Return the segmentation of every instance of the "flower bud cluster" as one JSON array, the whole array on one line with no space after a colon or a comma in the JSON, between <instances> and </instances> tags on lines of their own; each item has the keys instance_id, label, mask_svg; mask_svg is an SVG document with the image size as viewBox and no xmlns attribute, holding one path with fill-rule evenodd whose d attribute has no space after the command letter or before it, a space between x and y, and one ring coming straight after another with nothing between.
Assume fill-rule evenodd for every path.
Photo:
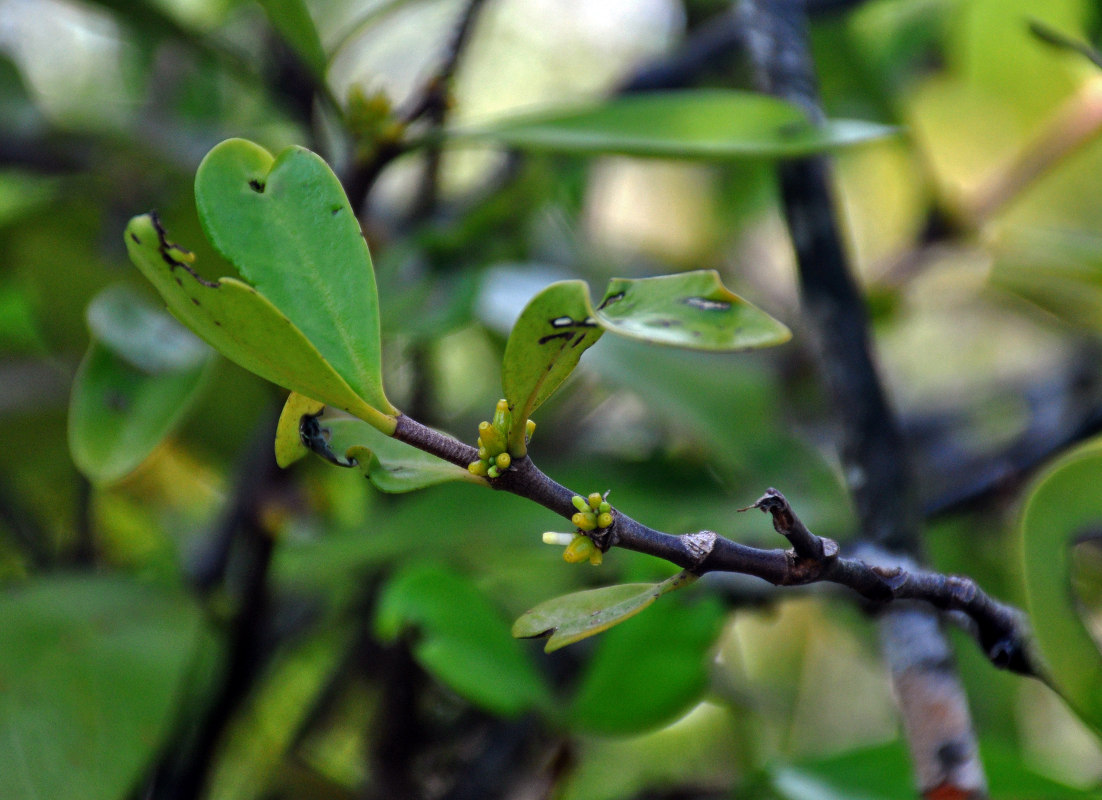
<instances>
[{"instance_id":1,"label":"flower bud cluster","mask_svg":"<svg viewBox=\"0 0 1102 800\"><path fill-rule=\"evenodd\" d=\"M572 502L577 510L571 520L578 530L566 545L563 556L568 563L579 563L588 559L592 565L599 565L603 559L603 553L586 533L596 530L610 527L613 521L611 506L601 494L592 492L587 499L577 495L572 497ZM554 538L549 538L549 534L544 534L544 542L561 543L560 537L567 537L571 534L556 534Z\"/></svg>"},{"instance_id":2,"label":"flower bud cluster","mask_svg":"<svg viewBox=\"0 0 1102 800\"><path fill-rule=\"evenodd\" d=\"M479 458L468 465L468 470L473 474L484 477L496 478L511 466L512 458L507 449L510 431L513 423L512 413L506 400L501 398L497 403L492 422L484 421L479 424L477 445ZM527 420L525 432L525 444L529 441L535 428L535 422Z\"/></svg>"}]
</instances>

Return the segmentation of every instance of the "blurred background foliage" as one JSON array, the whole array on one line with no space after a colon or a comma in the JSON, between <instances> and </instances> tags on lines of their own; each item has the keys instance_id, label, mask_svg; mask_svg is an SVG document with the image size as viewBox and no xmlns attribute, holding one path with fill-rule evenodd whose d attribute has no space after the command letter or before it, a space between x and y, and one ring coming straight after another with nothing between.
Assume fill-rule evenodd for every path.
<instances>
[{"instance_id":1,"label":"blurred background foliage","mask_svg":"<svg viewBox=\"0 0 1102 800\"><path fill-rule=\"evenodd\" d=\"M469 440L500 394L499 363L510 322L537 288L564 276L603 281L705 267L795 330L791 344L761 353L719 357L605 339L540 414L531 454L545 471L571 488L611 490L614 504L653 527L677 533L706 527L743 542L779 547L765 517L733 513L776 485L817 534L850 541L855 526L838 468L830 404L817 385L770 163L717 164L506 153L484 146L444 150L429 171L424 149L382 159L395 119L426 96L468 4L457 0L149 0L0 0L0 650L0 797L424 798L907 797L914 795L885 671L869 623L851 598L834 592L774 591L754 580L714 575L602 636L551 654L509 637L509 621L542 600L578 588L668 577L670 566L617 550L598 568L567 565L539 534L564 523L532 503L454 483L400 496L378 494L358 473L314 461L277 473L270 443L281 392L171 331L173 363L141 363L141 336L108 310L162 308L126 257L121 234L130 216L155 208L209 277L233 273L201 236L192 193L194 170L207 149L228 136L247 136L274 151L298 143L324 154L358 203L378 275L390 399L418 419ZM996 597L1022 604L1014 528L1028 471L1102 421L1102 360L1102 73L1086 59L1030 34L1031 19L1078 40L1097 41L1102 17L1087 0L874 0L811 18L826 113L900 126L900 135L838 154L835 181L850 248L874 321L879 364L916 450L933 567L972 576ZM474 125L531 107L601 99L698 42L727 8L716 0L489 0L478 14L455 71L447 124ZM963 635L956 647L995 797L1083 797L1102 779L1102 750L1057 698L1038 683L996 672ZM1102 550L1078 546L1075 577L1084 618L1098 633L1102 619ZM745 87L748 72L728 51L691 76L696 86ZM81 403L103 405L87 424Z\"/></svg>"}]
</instances>

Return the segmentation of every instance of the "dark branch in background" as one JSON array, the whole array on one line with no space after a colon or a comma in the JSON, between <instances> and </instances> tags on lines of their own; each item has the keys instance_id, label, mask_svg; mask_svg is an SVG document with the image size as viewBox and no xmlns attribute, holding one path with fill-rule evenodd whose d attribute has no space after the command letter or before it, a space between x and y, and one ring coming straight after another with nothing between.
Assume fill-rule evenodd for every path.
<instances>
[{"instance_id":1,"label":"dark branch in background","mask_svg":"<svg viewBox=\"0 0 1102 800\"><path fill-rule=\"evenodd\" d=\"M771 490L753 506L771 514L776 530L810 552L822 552L822 557L802 557L795 551L770 550L746 546L708 532L674 535L652 529L616 509L605 544L655 556L697 573L728 572L752 575L778 586L795 586L827 581L847 587L873 603L883 604L899 600L925 601L936 608L964 612L975 624L974 632L987 657L998 667L1037 677L1043 677L1029 656L1030 635L1020 612L987 596L971 579L916 570L873 566L859 559L838 557L836 545L809 532L780 492ZM531 500L568 519L576 512L571 499L576 493L542 473L528 457L519 459L490 486ZM477 459L477 449L425 427L407 416L400 416L394 437L462 467Z\"/></svg>"},{"instance_id":2,"label":"dark branch in background","mask_svg":"<svg viewBox=\"0 0 1102 800\"><path fill-rule=\"evenodd\" d=\"M670 55L665 59L645 65L621 85L619 93L630 93L672 89L690 85L703 74L733 61L745 46L745 27L733 11L718 15L704 23L695 31Z\"/></svg>"},{"instance_id":3,"label":"dark branch in background","mask_svg":"<svg viewBox=\"0 0 1102 800\"><path fill-rule=\"evenodd\" d=\"M782 203L796 255L802 301L815 336L819 369L834 403L841 430L841 454L849 491L854 498L863 540L878 549L916 555L920 552L920 513L903 436L888 403L873 363L865 307L849 266L836 216L828 163L824 156L783 162L777 168ZM936 617L928 608L890 606L882 616L879 627L920 791L926 795L946 791L961 796L985 795L986 783L965 697ZM802 107L814 123L823 119L809 46L806 15L803 0L741 0L737 10L746 24L751 64L758 84L766 92ZM928 602L967 606L975 597L973 584L946 578L916 590L932 592ZM981 635L981 643L993 662L1027 663L1021 638L1010 640L1000 632ZM916 579L900 567L888 574L872 573L873 586L898 591ZM969 608L981 629L994 622L998 629L1003 619L992 620L987 603L980 608ZM870 570L863 562L852 562L856 570ZM1009 620L1012 629L1018 630L1017 620ZM864 577L853 577L862 586Z\"/></svg>"}]
</instances>

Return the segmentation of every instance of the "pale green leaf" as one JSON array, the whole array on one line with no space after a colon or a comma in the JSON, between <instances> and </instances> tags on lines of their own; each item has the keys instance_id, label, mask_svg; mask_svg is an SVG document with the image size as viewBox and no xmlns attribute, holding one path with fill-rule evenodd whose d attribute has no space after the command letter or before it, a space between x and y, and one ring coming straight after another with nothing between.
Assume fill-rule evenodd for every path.
<instances>
[{"instance_id":1,"label":"pale green leaf","mask_svg":"<svg viewBox=\"0 0 1102 800\"><path fill-rule=\"evenodd\" d=\"M655 343L688 347L695 349L725 351L771 346L788 340L791 334L785 326L724 287L715 271L706 270L634 280L618 278L610 282L603 300L595 311L596 320L610 332Z\"/></svg>"},{"instance_id":2,"label":"pale green leaf","mask_svg":"<svg viewBox=\"0 0 1102 800\"><path fill-rule=\"evenodd\" d=\"M385 414L397 413L385 396L382 385L378 297L370 254L354 213L336 176L318 155L299 147L286 148L275 158L257 144L233 138L214 147L200 164L196 177L196 200L201 222L212 243L270 303L289 319L330 365L365 402Z\"/></svg>"},{"instance_id":3,"label":"pale green leaf","mask_svg":"<svg viewBox=\"0 0 1102 800\"><path fill-rule=\"evenodd\" d=\"M365 419L385 431L393 431L395 422L361 399L293 323L253 287L231 278L213 282L203 280L187 265L192 259L191 254L168 241L163 230L151 214L132 218L127 228L125 240L132 261L155 286L177 318L224 355L248 370L274 383Z\"/></svg>"},{"instance_id":4,"label":"pale green leaf","mask_svg":"<svg viewBox=\"0 0 1102 800\"><path fill-rule=\"evenodd\" d=\"M303 442L300 427L303 416L318 415L324 408L324 404L299 394L292 392L288 397L281 412L277 425L274 444L274 450L277 464L283 469L308 455L309 450Z\"/></svg>"},{"instance_id":5,"label":"pale green leaf","mask_svg":"<svg viewBox=\"0 0 1102 800\"><path fill-rule=\"evenodd\" d=\"M326 56L316 27L303 0L259 0L274 28L295 51L317 78L324 78L326 71Z\"/></svg>"}]
</instances>

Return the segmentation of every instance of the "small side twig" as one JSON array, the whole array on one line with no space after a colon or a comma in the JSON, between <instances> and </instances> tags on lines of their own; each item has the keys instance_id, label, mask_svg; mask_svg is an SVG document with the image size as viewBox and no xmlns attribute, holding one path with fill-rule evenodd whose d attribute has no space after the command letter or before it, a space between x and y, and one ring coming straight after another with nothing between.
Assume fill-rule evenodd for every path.
<instances>
[{"instance_id":1,"label":"small side twig","mask_svg":"<svg viewBox=\"0 0 1102 800\"><path fill-rule=\"evenodd\" d=\"M803 558L821 562L838 554L838 546L833 540L823 539L811 533L800 519L794 513L785 497L777 489L769 488L762 497L749 507L738 509L740 512L752 509L758 509L771 515L775 530L790 541L797 556Z\"/></svg>"}]
</instances>

